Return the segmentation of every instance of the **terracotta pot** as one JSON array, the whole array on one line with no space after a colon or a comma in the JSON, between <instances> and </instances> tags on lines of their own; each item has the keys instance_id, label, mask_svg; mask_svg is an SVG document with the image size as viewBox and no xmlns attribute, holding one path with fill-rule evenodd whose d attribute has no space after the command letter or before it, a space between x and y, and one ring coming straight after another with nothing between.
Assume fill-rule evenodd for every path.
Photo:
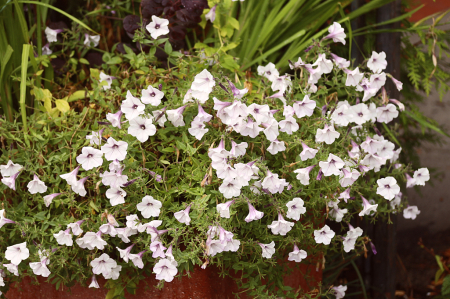
<instances>
[{"instance_id":1,"label":"terracotta pot","mask_svg":"<svg viewBox=\"0 0 450 299\"><path fill-rule=\"evenodd\" d=\"M219 277L217 269L213 267L209 267L205 269L196 268L191 274L191 279L186 276L181 279L176 278L170 283L165 283L164 289L160 290L153 287L157 284L157 280L153 276L141 281L135 295L125 294L126 298L135 299L147 298L158 299L176 298L179 299L189 298L202 299L220 299L237 298L233 294L239 291L233 279L228 277L225 278ZM85 287L78 284L69 289L67 288L56 290L54 284L47 283L43 277L38 278L40 285L33 285L31 277L25 277L19 284L11 286L5 297L11 299L105 299L108 290L103 287L105 281L99 278L98 282L102 287L101 289L94 289ZM317 286L322 276L322 270L316 271L316 264L301 264L300 269L294 268L294 271L284 279L286 285L292 286L295 290L300 289L310 291ZM314 279L308 287L304 278L307 273ZM296 262L286 262L287 267L292 267ZM251 298L243 293L240 298Z\"/></svg>"}]
</instances>

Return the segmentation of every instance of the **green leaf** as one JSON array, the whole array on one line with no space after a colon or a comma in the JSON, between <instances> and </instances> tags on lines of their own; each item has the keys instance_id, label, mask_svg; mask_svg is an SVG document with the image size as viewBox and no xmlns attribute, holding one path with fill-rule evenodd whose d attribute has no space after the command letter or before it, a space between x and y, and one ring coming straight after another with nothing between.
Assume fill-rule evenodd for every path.
<instances>
[{"instance_id":1,"label":"green leaf","mask_svg":"<svg viewBox=\"0 0 450 299\"><path fill-rule=\"evenodd\" d=\"M232 17L229 17L227 20L232 27L237 30L239 30L240 26L238 20Z\"/></svg>"},{"instance_id":2,"label":"green leaf","mask_svg":"<svg viewBox=\"0 0 450 299\"><path fill-rule=\"evenodd\" d=\"M25 3L39 5L52 9L62 14L86 29L91 31L98 35L100 35L99 34L88 26L78 19L74 17L68 13L62 10L55 7L44 2L35 1L31 1L21 0L22 1L18 1L18 3Z\"/></svg>"},{"instance_id":3,"label":"green leaf","mask_svg":"<svg viewBox=\"0 0 450 299\"><path fill-rule=\"evenodd\" d=\"M110 64L119 64L123 61L122 60L120 57L117 56L113 57L105 63Z\"/></svg>"},{"instance_id":4,"label":"green leaf","mask_svg":"<svg viewBox=\"0 0 450 299\"><path fill-rule=\"evenodd\" d=\"M67 101L65 100L55 100L56 108L63 113L65 113L69 111L70 109L70 107Z\"/></svg>"},{"instance_id":5,"label":"green leaf","mask_svg":"<svg viewBox=\"0 0 450 299\"><path fill-rule=\"evenodd\" d=\"M171 46L170 42L166 42L164 48L164 50L169 56L172 52L172 44Z\"/></svg>"},{"instance_id":6,"label":"green leaf","mask_svg":"<svg viewBox=\"0 0 450 299\"><path fill-rule=\"evenodd\" d=\"M444 278L441 291L441 294L445 296L450 295L450 275L448 275Z\"/></svg>"},{"instance_id":7,"label":"green leaf","mask_svg":"<svg viewBox=\"0 0 450 299\"><path fill-rule=\"evenodd\" d=\"M89 204L95 211L99 212L99 210L95 203L92 201L91 200Z\"/></svg>"},{"instance_id":8,"label":"green leaf","mask_svg":"<svg viewBox=\"0 0 450 299\"><path fill-rule=\"evenodd\" d=\"M89 61L84 58L80 58L79 61L80 63L88 65L89 63Z\"/></svg>"}]
</instances>

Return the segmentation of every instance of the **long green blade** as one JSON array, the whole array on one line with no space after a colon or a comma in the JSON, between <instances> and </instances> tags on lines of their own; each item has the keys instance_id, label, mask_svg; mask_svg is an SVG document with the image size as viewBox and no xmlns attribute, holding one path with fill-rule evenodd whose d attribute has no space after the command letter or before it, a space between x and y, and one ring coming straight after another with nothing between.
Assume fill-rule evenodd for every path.
<instances>
[{"instance_id":1,"label":"long green blade","mask_svg":"<svg viewBox=\"0 0 450 299\"><path fill-rule=\"evenodd\" d=\"M28 135L27 121L26 114L26 107L25 103L26 95L26 84L27 74L28 62L29 54L31 49L31 45L27 44L24 44L23 46L21 70L20 94L20 99L19 101L22 119L23 125L24 136L26 144L29 146Z\"/></svg>"}]
</instances>

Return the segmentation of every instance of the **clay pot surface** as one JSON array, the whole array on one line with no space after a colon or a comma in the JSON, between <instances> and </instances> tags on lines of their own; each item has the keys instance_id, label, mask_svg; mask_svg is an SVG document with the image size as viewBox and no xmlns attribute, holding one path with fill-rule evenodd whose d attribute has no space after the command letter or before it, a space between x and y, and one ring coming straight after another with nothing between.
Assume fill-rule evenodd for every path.
<instances>
[{"instance_id":1,"label":"clay pot surface","mask_svg":"<svg viewBox=\"0 0 450 299\"><path fill-rule=\"evenodd\" d=\"M127 299L141 299L145 298L160 299L166 299L170 298L183 299L193 298L198 299L221 299L236 298L234 294L240 292L236 284L232 278L228 277L220 277L216 268L210 267L203 270L198 267L191 274L191 279L184 275L182 279L176 278L170 283L166 282L163 289L159 290L154 287L158 282L154 276L149 277L139 283L136 294L132 295L127 293L125 295ZM78 284L70 288L64 288L56 291L55 285L45 282L46 278L38 277L39 285L33 284L34 280L29 277L25 277L19 284L13 285L5 295L6 299L104 299L108 291L104 286L105 280L98 276L98 281L101 287L100 289L89 288ZM301 264L299 269L295 268L293 272L284 279L285 283L296 290L300 288L310 291L316 286L321 279L322 275L322 270L316 271L316 266L312 264ZM305 273L311 276L315 279L308 287L304 278ZM251 298L244 294L240 293L240 298ZM296 264L293 262L287 262L288 268L291 263Z\"/></svg>"}]
</instances>

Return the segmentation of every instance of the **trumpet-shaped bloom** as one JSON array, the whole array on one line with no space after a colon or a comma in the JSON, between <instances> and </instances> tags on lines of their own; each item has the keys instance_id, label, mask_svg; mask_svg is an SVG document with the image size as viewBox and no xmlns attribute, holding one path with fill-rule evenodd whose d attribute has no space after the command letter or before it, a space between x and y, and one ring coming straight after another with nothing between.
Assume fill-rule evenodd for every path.
<instances>
[{"instance_id":1,"label":"trumpet-shaped bloom","mask_svg":"<svg viewBox=\"0 0 450 299\"><path fill-rule=\"evenodd\" d=\"M273 82L278 76L279 78L279 73L274 64L273 63L269 63L265 66L258 66L257 70L258 74L258 75L266 77L269 81Z\"/></svg>"},{"instance_id":2,"label":"trumpet-shaped bloom","mask_svg":"<svg viewBox=\"0 0 450 299\"><path fill-rule=\"evenodd\" d=\"M81 164L82 168L85 170L89 170L102 165L103 161L102 156L103 156L103 152L99 150L92 147L83 147L82 149L82 153L78 156L76 158L77 162Z\"/></svg>"},{"instance_id":3,"label":"trumpet-shaped bloom","mask_svg":"<svg viewBox=\"0 0 450 299\"><path fill-rule=\"evenodd\" d=\"M35 275L40 275L44 277L48 277L51 273L46 264L46 260L42 261L29 263L29 265Z\"/></svg>"},{"instance_id":4,"label":"trumpet-shaped bloom","mask_svg":"<svg viewBox=\"0 0 450 299\"><path fill-rule=\"evenodd\" d=\"M81 220L76 222L68 224L67 227L71 229L73 234L76 236L77 236L84 232L83 231L80 226L86 220Z\"/></svg>"},{"instance_id":5,"label":"trumpet-shaped bloom","mask_svg":"<svg viewBox=\"0 0 450 299\"><path fill-rule=\"evenodd\" d=\"M53 42L57 42L57 34L63 31L60 29L58 29L54 30L48 27L46 27L45 32L47 40L49 43Z\"/></svg>"},{"instance_id":6,"label":"trumpet-shaped bloom","mask_svg":"<svg viewBox=\"0 0 450 299\"><path fill-rule=\"evenodd\" d=\"M328 225L324 225L324 226L322 229L314 231L314 237L317 244L321 244L328 245L330 244L332 239L335 235L335 233L333 230L332 231Z\"/></svg>"},{"instance_id":7,"label":"trumpet-shaped bloom","mask_svg":"<svg viewBox=\"0 0 450 299\"><path fill-rule=\"evenodd\" d=\"M88 288L100 288L100 287L97 280L95 275L93 275L91 281L90 286L89 284Z\"/></svg>"},{"instance_id":8,"label":"trumpet-shaped bloom","mask_svg":"<svg viewBox=\"0 0 450 299\"><path fill-rule=\"evenodd\" d=\"M168 110L166 111L168 120L172 123L172 125L176 127L183 126L185 125L183 118L183 113L186 107L187 106L183 106L173 110Z\"/></svg>"},{"instance_id":9,"label":"trumpet-shaped bloom","mask_svg":"<svg viewBox=\"0 0 450 299\"><path fill-rule=\"evenodd\" d=\"M316 70L322 73L322 74L326 74L330 73L333 69L333 64L331 60L326 59L326 55L324 54L320 54L319 53L318 58L313 65L313 66L317 66Z\"/></svg>"},{"instance_id":10,"label":"trumpet-shaped bloom","mask_svg":"<svg viewBox=\"0 0 450 299\"><path fill-rule=\"evenodd\" d=\"M119 252L121 258L126 262L128 262L132 248L134 247L134 244L133 244L125 249L121 249L117 247L116 248Z\"/></svg>"},{"instance_id":11,"label":"trumpet-shaped bloom","mask_svg":"<svg viewBox=\"0 0 450 299\"><path fill-rule=\"evenodd\" d=\"M293 105L293 108L297 117L301 118L305 116L310 117L314 112L315 107L316 109L316 103L314 100L310 100L308 95L305 95L305 96L302 101L295 102Z\"/></svg>"},{"instance_id":12,"label":"trumpet-shaped bloom","mask_svg":"<svg viewBox=\"0 0 450 299\"><path fill-rule=\"evenodd\" d=\"M120 130L121 126L121 117L123 113L122 110L120 110L114 114L113 113L109 113L106 115L106 119L110 122L113 127L118 127Z\"/></svg>"},{"instance_id":13,"label":"trumpet-shaped bloom","mask_svg":"<svg viewBox=\"0 0 450 299\"><path fill-rule=\"evenodd\" d=\"M377 112L377 121L383 123L388 123L394 119L394 118L398 117L399 113L394 104L388 104L384 107L377 107L376 114Z\"/></svg>"},{"instance_id":14,"label":"trumpet-shaped bloom","mask_svg":"<svg viewBox=\"0 0 450 299\"><path fill-rule=\"evenodd\" d=\"M365 123L371 119L369 107L364 103L360 103L350 107L351 115L351 121L357 124L357 125L361 125Z\"/></svg>"},{"instance_id":15,"label":"trumpet-shaped bloom","mask_svg":"<svg viewBox=\"0 0 450 299\"><path fill-rule=\"evenodd\" d=\"M102 134L104 130L105 129L101 129L101 130L97 132L94 131L93 130L91 135L87 135L86 138L90 143L90 145L96 144L97 145L101 145Z\"/></svg>"},{"instance_id":16,"label":"trumpet-shaped bloom","mask_svg":"<svg viewBox=\"0 0 450 299\"><path fill-rule=\"evenodd\" d=\"M417 206L410 206L403 210L403 215L405 219L412 219L412 220L416 219L417 215L421 214L420 213L420 211Z\"/></svg>"},{"instance_id":17,"label":"trumpet-shaped bloom","mask_svg":"<svg viewBox=\"0 0 450 299\"><path fill-rule=\"evenodd\" d=\"M276 138L275 140L271 142L269 148L268 146L267 151L273 155L275 155L279 152L287 150L286 149L285 145L283 141L278 141Z\"/></svg>"},{"instance_id":18,"label":"trumpet-shaped bloom","mask_svg":"<svg viewBox=\"0 0 450 299\"><path fill-rule=\"evenodd\" d=\"M336 222L341 222L343 217L348 211L347 209L340 209L338 205L338 202L331 201L329 202L328 203L328 207L330 207L329 213L330 217L334 218Z\"/></svg>"},{"instance_id":19,"label":"trumpet-shaped bloom","mask_svg":"<svg viewBox=\"0 0 450 299\"><path fill-rule=\"evenodd\" d=\"M126 100L122 102L121 106L121 110L125 115L126 119L130 120L144 113L145 105L137 98L132 95L130 91L127 91Z\"/></svg>"},{"instance_id":20,"label":"trumpet-shaped bloom","mask_svg":"<svg viewBox=\"0 0 450 299\"><path fill-rule=\"evenodd\" d=\"M156 15L152 15L152 22L149 23L146 27L146 29L150 34L153 39L157 39L159 36L168 34L170 31L168 27L169 23L170 22L166 19L157 17Z\"/></svg>"},{"instance_id":21,"label":"trumpet-shaped bloom","mask_svg":"<svg viewBox=\"0 0 450 299\"><path fill-rule=\"evenodd\" d=\"M356 67L353 71L346 69L344 69L344 70L347 75L345 86L358 86L364 75L365 74L360 72L358 67Z\"/></svg>"},{"instance_id":22,"label":"trumpet-shaped bloom","mask_svg":"<svg viewBox=\"0 0 450 299\"><path fill-rule=\"evenodd\" d=\"M215 19L216 15L216 12L217 4L213 6L208 13L205 14L205 19L211 21L211 23L213 23Z\"/></svg>"},{"instance_id":23,"label":"trumpet-shaped bloom","mask_svg":"<svg viewBox=\"0 0 450 299\"><path fill-rule=\"evenodd\" d=\"M100 78L99 83L105 82L102 86L103 90L109 90L111 87L113 79L115 79L115 77L107 75L103 72L100 72Z\"/></svg>"},{"instance_id":24,"label":"trumpet-shaped bloom","mask_svg":"<svg viewBox=\"0 0 450 299\"><path fill-rule=\"evenodd\" d=\"M158 241L155 241L150 244L150 251L152 251L153 252L152 257L155 258L159 258L157 257L164 258L165 258L165 255L164 250L167 249L167 248L163 246L162 242Z\"/></svg>"},{"instance_id":25,"label":"trumpet-shaped bloom","mask_svg":"<svg viewBox=\"0 0 450 299\"><path fill-rule=\"evenodd\" d=\"M325 124L325 125L324 129L317 129L316 138L316 142L325 142L326 144L330 144L334 143L335 139L339 137L340 135L340 133L336 131L335 132L334 126L329 126Z\"/></svg>"},{"instance_id":26,"label":"trumpet-shaped bloom","mask_svg":"<svg viewBox=\"0 0 450 299\"><path fill-rule=\"evenodd\" d=\"M204 123L199 121L193 120L191 123L191 128L188 129L188 132L198 140L201 140L204 135L205 134L210 130L208 129L207 129Z\"/></svg>"},{"instance_id":27,"label":"trumpet-shaped bloom","mask_svg":"<svg viewBox=\"0 0 450 299\"><path fill-rule=\"evenodd\" d=\"M0 165L0 172L2 176L4 178L12 176L20 171L23 167L22 165L13 163L10 159L6 165Z\"/></svg>"},{"instance_id":28,"label":"trumpet-shaped bloom","mask_svg":"<svg viewBox=\"0 0 450 299\"><path fill-rule=\"evenodd\" d=\"M152 124L152 120L150 119L139 116L136 117L129 121L130 126L128 128L128 133L133 136L137 138L140 142L146 142L150 136L154 136L156 132L156 128L154 124Z\"/></svg>"},{"instance_id":29,"label":"trumpet-shaped bloom","mask_svg":"<svg viewBox=\"0 0 450 299\"><path fill-rule=\"evenodd\" d=\"M144 265L142 260L143 254L147 251L145 250L143 251L142 251L137 254L130 254L129 256L132 263L138 268L143 269Z\"/></svg>"},{"instance_id":30,"label":"trumpet-shaped bloom","mask_svg":"<svg viewBox=\"0 0 450 299\"><path fill-rule=\"evenodd\" d=\"M339 299L344 298L345 294L345 291L347 291L347 286L340 285L332 288L336 297L336 299Z\"/></svg>"},{"instance_id":31,"label":"trumpet-shaped bloom","mask_svg":"<svg viewBox=\"0 0 450 299\"><path fill-rule=\"evenodd\" d=\"M108 254L104 253L100 256L101 257L96 258L89 263L92 267L92 272L95 274L102 274L105 276L110 275L113 267L114 269L117 265L117 262L111 258L110 258Z\"/></svg>"},{"instance_id":32,"label":"trumpet-shaped bloom","mask_svg":"<svg viewBox=\"0 0 450 299\"><path fill-rule=\"evenodd\" d=\"M194 91L198 91L203 92L208 94L212 92L212 90L215 85L215 81L213 77L209 71L205 69L203 71L196 75L193 82L190 88Z\"/></svg>"},{"instance_id":33,"label":"trumpet-shaped bloom","mask_svg":"<svg viewBox=\"0 0 450 299\"><path fill-rule=\"evenodd\" d=\"M426 181L428 181L430 178L429 172L427 168L421 168L416 171L415 171L413 176L415 184L418 185L424 186Z\"/></svg>"},{"instance_id":34,"label":"trumpet-shaped bloom","mask_svg":"<svg viewBox=\"0 0 450 299\"><path fill-rule=\"evenodd\" d=\"M151 196L146 195L148 196L143 197L141 203L137 204L137 209L142 212L141 213L144 218L157 217L159 216L160 212L160 208L162 207L162 203L160 201L156 200Z\"/></svg>"},{"instance_id":35,"label":"trumpet-shaped bloom","mask_svg":"<svg viewBox=\"0 0 450 299\"><path fill-rule=\"evenodd\" d=\"M310 176L309 175L311 171L315 166L316 165L313 165L305 168L301 168L293 171L295 172L293 173L297 173L297 174L296 178L301 181L299 182L304 185L309 185Z\"/></svg>"},{"instance_id":36,"label":"trumpet-shaped bloom","mask_svg":"<svg viewBox=\"0 0 450 299\"><path fill-rule=\"evenodd\" d=\"M387 177L385 178L376 180L378 185L377 190L377 194L381 195L382 196L386 199L390 201L391 200L400 192L400 188L397 183L396 179L392 177Z\"/></svg>"},{"instance_id":37,"label":"trumpet-shaped bloom","mask_svg":"<svg viewBox=\"0 0 450 299\"><path fill-rule=\"evenodd\" d=\"M305 213L306 212L306 208L304 206L304 202L301 198L297 197L285 204L288 208L288 211L286 215L289 218L297 221L300 220L301 215Z\"/></svg>"},{"instance_id":38,"label":"trumpet-shaped bloom","mask_svg":"<svg viewBox=\"0 0 450 299\"><path fill-rule=\"evenodd\" d=\"M21 243L10 246L8 246L6 251L5 252L5 258L15 265L19 265L21 261L26 260L29 256L29 251L27 247L26 246L26 242Z\"/></svg>"},{"instance_id":39,"label":"trumpet-shaped bloom","mask_svg":"<svg viewBox=\"0 0 450 299\"><path fill-rule=\"evenodd\" d=\"M264 215L264 212L258 211L254 208L254 206L249 203L248 201L249 213L245 219L246 222L248 223L252 221L261 219Z\"/></svg>"},{"instance_id":40,"label":"trumpet-shaped bloom","mask_svg":"<svg viewBox=\"0 0 450 299\"><path fill-rule=\"evenodd\" d=\"M189 217L189 213L191 206L190 204L189 206L185 207L187 208L178 212L174 213L175 218L181 223L188 225L190 224L191 218Z\"/></svg>"},{"instance_id":41,"label":"trumpet-shaped bloom","mask_svg":"<svg viewBox=\"0 0 450 299\"><path fill-rule=\"evenodd\" d=\"M128 143L124 141L116 141L113 137L109 137L106 144L101 147L101 152L105 154L105 158L109 161L112 161L117 160L121 161L125 159L127 153Z\"/></svg>"},{"instance_id":42,"label":"trumpet-shaped bloom","mask_svg":"<svg viewBox=\"0 0 450 299\"><path fill-rule=\"evenodd\" d=\"M246 142L242 142L239 144L238 144L232 140L232 148L230 152L230 155L233 157L237 157L244 156L246 152L247 146L248 148L248 143Z\"/></svg>"},{"instance_id":43,"label":"trumpet-shaped bloom","mask_svg":"<svg viewBox=\"0 0 450 299\"><path fill-rule=\"evenodd\" d=\"M239 196L240 195L242 186L240 182L236 179L227 179L229 180L224 180L222 184L219 188L219 190L223 195L226 199L230 199L230 198Z\"/></svg>"},{"instance_id":44,"label":"trumpet-shaped bloom","mask_svg":"<svg viewBox=\"0 0 450 299\"><path fill-rule=\"evenodd\" d=\"M72 185L76 184L77 182L77 177L78 171L80 168L80 166L77 166L75 169L70 172L65 174L61 174L60 177L65 180L66 180L67 184Z\"/></svg>"},{"instance_id":45,"label":"trumpet-shaped bloom","mask_svg":"<svg viewBox=\"0 0 450 299\"><path fill-rule=\"evenodd\" d=\"M333 39L333 40L335 43L340 42L344 45L345 45L346 41L345 42L346 35L343 28L342 27L339 23L335 22L328 28L329 35L328 33L327 37L326 35L324 39Z\"/></svg>"},{"instance_id":46,"label":"trumpet-shaped bloom","mask_svg":"<svg viewBox=\"0 0 450 299\"><path fill-rule=\"evenodd\" d=\"M343 69L345 69L349 67L350 65L350 61L347 61L347 60L332 53L331 54L332 58L334 61L334 62L338 68Z\"/></svg>"},{"instance_id":47,"label":"trumpet-shaped bloom","mask_svg":"<svg viewBox=\"0 0 450 299\"><path fill-rule=\"evenodd\" d=\"M157 106L161 104L161 101L164 96L164 93L158 89L148 85L147 89L143 89L142 91L142 95L141 99L142 103L146 104L150 104L153 106Z\"/></svg>"},{"instance_id":48,"label":"trumpet-shaped bloom","mask_svg":"<svg viewBox=\"0 0 450 299\"><path fill-rule=\"evenodd\" d=\"M302 161L305 161L309 159L313 159L319 150L315 149L309 147L303 142L302 141L302 146L303 150L300 154L300 157Z\"/></svg>"},{"instance_id":49,"label":"trumpet-shaped bloom","mask_svg":"<svg viewBox=\"0 0 450 299\"><path fill-rule=\"evenodd\" d=\"M15 182L17 178L20 173L20 171L9 177L5 177L1 179L1 182L11 189L16 190L15 187Z\"/></svg>"},{"instance_id":50,"label":"trumpet-shaped bloom","mask_svg":"<svg viewBox=\"0 0 450 299\"><path fill-rule=\"evenodd\" d=\"M328 157L327 162L321 161L320 160L319 165L322 170L324 175L327 176L336 175L340 175L341 171L340 171L345 165L344 161L340 158L335 155L330 153Z\"/></svg>"},{"instance_id":51,"label":"trumpet-shaped bloom","mask_svg":"<svg viewBox=\"0 0 450 299\"><path fill-rule=\"evenodd\" d=\"M280 179L278 178L278 174L267 171L267 175L266 176L262 182L262 188L266 189L271 193L273 194L278 193L282 193L284 188L288 186L289 185L286 181L285 179Z\"/></svg>"},{"instance_id":52,"label":"trumpet-shaped bloom","mask_svg":"<svg viewBox=\"0 0 450 299\"><path fill-rule=\"evenodd\" d=\"M119 278L121 269L122 269L122 266L118 265L111 269L111 271L108 275L104 275L104 278L107 279L117 280Z\"/></svg>"},{"instance_id":53,"label":"trumpet-shaped bloom","mask_svg":"<svg viewBox=\"0 0 450 299\"><path fill-rule=\"evenodd\" d=\"M231 205L236 201L232 200L225 203L218 204L216 207L217 211L220 215L220 217L225 218L230 218L230 211L229 209Z\"/></svg>"},{"instance_id":54,"label":"trumpet-shaped bloom","mask_svg":"<svg viewBox=\"0 0 450 299\"><path fill-rule=\"evenodd\" d=\"M206 113L200 104L198 104L198 113L196 117L195 116L194 121L201 122L208 122L212 119L212 115Z\"/></svg>"},{"instance_id":55,"label":"trumpet-shaped bloom","mask_svg":"<svg viewBox=\"0 0 450 299\"><path fill-rule=\"evenodd\" d=\"M125 190L124 190L119 187L114 187L109 189L108 189L105 194L108 199L110 199L110 203L113 207L114 206L125 203L124 197L125 198L127 194Z\"/></svg>"},{"instance_id":56,"label":"trumpet-shaped bloom","mask_svg":"<svg viewBox=\"0 0 450 299\"><path fill-rule=\"evenodd\" d=\"M292 252L289 253L289 255L288 260L291 261L300 262L307 257L307 252L304 250L299 250L299 249L296 244L294 244L294 248Z\"/></svg>"},{"instance_id":57,"label":"trumpet-shaped bloom","mask_svg":"<svg viewBox=\"0 0 450 299\"><path fill-rule=\"evenodd\" d=\"M363 209L359 214L359 216L369 215L373 212L376 212L378 204L372 205L362 196L361 196L363 203Z\"/></svg>"},{"instance_id":58,"label":"trumpet-shaped bloom","mask_svg":"<svg viewBox=\"0 0 450 299\"><path fill-rule=\"evenodd\" d=\"M14 264L10 263L11 264L3 264L3 265L8 271L16 276L19 276L18 270L18 266Z\"/></svg>"},{"instance_id":59,"label":"trumpet-shaped bloom","mask_svg":"<svg viewBox=\"0 0 450 299\"><path fill-rule=\"evenodd\" d=\"M273 221L271 225L267 225L269 226L267 227L271 229L273 234L275 235L279 234L284 236L285 235L291 230L294 225L294 223L292 222L286 221L282 216L280 212L278 215L278 221Z\"/></svg>"},{"instance_id":60,"label":"trumpet-shaped bloom","mask_svg":"<svg viewBox=\"0 0 450 299\"><path fill-rule=\"evenodd\" d=\"M178 271L176 267L172 261L168 259L160 259L155 265L152 272L156 273L156 279L159 280L164 280L167 282L171 282L176 274L178 273Z\"/></svg>"},{"instance_id":61,"label":"trumpet-shaped bloom","mask_svg":"<svg viewBox=\"0 0 450 299\"><path fill-rule=\"evenodd\" d=\"M375 73L379 73L387 67L386 54L384 51L377 53L374 51L372 51L372 55L368 61L367 64L368 68L374 72Z\"/></svg>"},{"instance_id":62,"label":"trumpet-shaped bloom","mask_svg":"<svg viewBox=\"0 0 450 299\"><path fill-rule=\"evenodd\" d=\"M76 183L72 185L71 186L72 191L73 191L79 195L83 197L86 196L87 192L84 185L88 177L86 177L81 179L77 181L76 182Z\"/></svg>"},{"instance_id":63,"label":"trumpet-shaped bloom","mask_svg":"<svg viewBox=\"0 0 450 299\"><path fill-rule=\"evenodd\" d=\"M154 117L155 122L157 122L160 127L164 127L164 125L167 120L167 119L164 113L165 113L165 108L164 108L160 110L156 110L152 111L152 113Z\"/></svg>"},{"instance_id":64,"label":"trumpet-shaped bloom","mask_svg":"<svg viewBox=\"0 0 450 299\"><path fill-rule=\"evenodd\" d=\"M120 167L116 172L110 171L106 171L102 174L100 174L100 177L102 177L102 182L105 186L109 186L113 188L123 187L122 186L128 181L128 176L122 174L122 170Z\"/></svg>"},{"instance_id":65,"label":"trumpet-shaped bloom","mask_svg":"<svg viewBox=\"0 0 450 299\"><path fill-rule=\"evenodd\" d=\"M64 230L66 231L60 230L57 234L53 234L58 244L61 245L72 246L73 244L72 236L70 233L70 229Z\"/></svg>"},{"instance_id":66,"label":"trumpet-shaped bloom","mask_svg":"<svg viewBox=\"0 0 450 299\"><path fill-rule=\"evenodd\" d=\"M381 87L385 85L386 79L386 74L383 72L379 74L374 74L370 76L370 86L378 91Z\"/></svg>"},{"instance_id":67,"label":"trumpet-shaped bloom","mask_svg":"<svg viewBox=\"0 0 450 299\"><path fill-rule=\"evenodd\" d=\"M43 183L35 173L34 176L33 180L29 182L27 186L28 190L31 194L41 193L45 193L47 191L47 187L44 182Z\"/></svg>"},{"instance_id":68,"label":"trumpet-shaped bloom","mask_svg":"<svg viewBox=\"0 0 450 299\"><path fill-rule=\"evenodd\" d=\"M275 252L275 244L273 240L271 243L267 244L258 243L262 249L262 257L270 259Z\"/></svg>"},{"instance_id":69,"label":"trumpet-shaped bloom","mask_svg":"<svg viewBox=\"0 0 450 299\"><path fill-rule=\"evenodd\" d=\"M356 169L349 170L351 169L348 168L343 168L341 173L339 181L342 187L345 187L343 188L350 186L359 178L360 174Z\"/></svg>"}]
</instances>

